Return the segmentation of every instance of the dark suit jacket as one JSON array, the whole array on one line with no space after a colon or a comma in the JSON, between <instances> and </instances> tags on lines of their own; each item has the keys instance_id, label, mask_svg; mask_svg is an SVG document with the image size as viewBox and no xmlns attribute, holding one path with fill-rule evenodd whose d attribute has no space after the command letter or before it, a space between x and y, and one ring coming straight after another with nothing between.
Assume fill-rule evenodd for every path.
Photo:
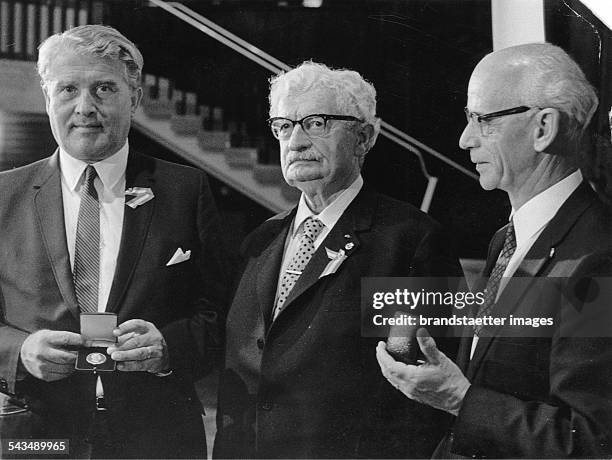
<instances>
[{"instance_id":1,"label":"dark suit jacket","mask_svg":"<svg viewBox=\"0 0 612 460\"><path fill-rule=\"evenodd\" d=\"M217 325L217 308L223 301L222 276L218 267L218 217L205 175L197 170L130 153L126 175L126 187L150 187L155 195L154 199L134 209L126 206L118 260L106 311L117 313L119 323L135 317L150 321L160 329L167 343L174 375L163 378L144 372L101 373L109 418L118 433L115 442L122 456L169 458L206 455L200 405L192 382L212 365L214 349L220 347ZM46 382L30 376L19 382L15 379L20 346L28 334L41 329L79 331L79 316L65 236L60 173L57 154L28 166L0 174L0 285L2 305L0 328L0 390L20 396L35 413L32 423L32 437L76 438L86 436L87 420L95 406L95 375L77 372L60 381ZM178 247L192 251L191 260L171 266L165 266Z\"/></svg>"},{"instance_id":2,"label":"dark suit jacket","mask_svg":"<svg viewBox=\"0 0 612 460\"><path fill-rule=\"evenodd\" d=\"M545 330L539 338L535 328L531 337L511 337L507 326L488 330L488 336L479 339L473 358L469 360L472 337L463 340L459 352L459 362L471 384L452 431L450 452L439 452L442 457L458 455L493 458L591 457L608 458L612 455L612 318L610 314L610 289L601 284L598 295L589 294L589 282L594 277L606 276L608 287L612 273L612 216L602 205L588 185L584 182L567 200L528 252L523 262L500 296L491 314L502 317L519 317L534 316L554 319L554 326ZM501 249L505 232L505 226L495 236L491 244L485 275L490 273Z\"/></svg>"},{"instance_id":3,"label":"dark suit jacket","mask_svg":"<svg viewBox=\"0 0 612 460\"><path fill-rule=\"evenodd\" d=\"M360 286L362 277L459 275L460 269L456 259L450 256L447 239L442 238L439 225L412 206L363 189L357 196L319 247L289 295L283 310L272 324L271 317L286 237L295 212L281 214L264 223L245 240L243 251L246 262L227 320L226 362L219 389L218 430L214 453L215 457L308 458L401 457L421 457L430 455L445 426L446 415L411 401L396 390L383 378L375 357L376 339L361 337ZM347 258L335 273L319 278L329 260L325 247L335 251L346 247Z\"/></svg>"}]
</instances>

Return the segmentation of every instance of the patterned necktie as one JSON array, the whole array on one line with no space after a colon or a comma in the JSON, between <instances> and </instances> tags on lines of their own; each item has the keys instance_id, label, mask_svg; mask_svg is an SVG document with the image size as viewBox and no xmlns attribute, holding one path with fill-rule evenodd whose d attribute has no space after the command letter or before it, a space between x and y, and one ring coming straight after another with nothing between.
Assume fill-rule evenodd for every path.
<instances>
[{"instance_id":1,"label":"patterned necktie","mask_svg":"<svg viewBox=\"0 0 612 460\"><path fill-rule=\"evenodd\" d=\"M94 186L94 181L97 176L95 168L88 164L85 173L85 180L81 188L81 200L78 217L75 246L74 269L73 277L78 304L81 312L98 312L98 302L100 243L100 221L98 196Z\"/></svg>"},{"instance_id":2,"label":"patterned necktie","mask_svg":"<svg viewBox=\"0 0 612 460\"><path fill-rule=\"evenodd\" d=\"M483 303L480 307L477 314L477 318L481 318L485 316L489 315L495 303L501 280L510 260L516 249L516 238L512 219L507 228L503 246L495 265L487 282ZM478 335L484 326L481 325L474 326L475 334Z\"/></svg>"},{"instance_id":3,"label":"patterned necktie","mask_svg":"<svg viewBox=\"0 0 612 460\"><path fill-rule=\"evenodd\" d=\"M321 221L313 217L309 217L304 221L303 230L297 251L291 260L285 271L282 275L280 286L280 290L274 313L274 320L283 308L285 302L290 292L295 285L299 277L310 260L315 250L314 243L317 237L325 226Z\"/></svg>"}]
</instances>

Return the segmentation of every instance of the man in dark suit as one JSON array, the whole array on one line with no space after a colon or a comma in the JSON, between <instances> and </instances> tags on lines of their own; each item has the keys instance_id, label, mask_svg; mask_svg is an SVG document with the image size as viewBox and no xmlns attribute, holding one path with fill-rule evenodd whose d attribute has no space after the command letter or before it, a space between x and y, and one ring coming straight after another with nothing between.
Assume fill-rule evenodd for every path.
<instances>
[{"instance_id":1,"label":"man in dark suit","mask_svg":"<svg viewBox=\"0 0 612 460\"><path fill-rule=\"evenodd\" d=\"M442 433L446 414L406 400L379 375L372 340L361 336L360 295L362 277L457 275L460 271L456 258L452 258L438 224L414 207L376 193L363 184L360 172L365 156L376 140L380 122L376 115L375 89L355 71L329 69L324 65L308 62L272 80L269 120L273 135L279 140L282 170L287 183L303 191L297 208L271 218L246 238L242 250L246 262L227 320L226 359L219 390L218 429L214 453L216 457L242 458L246 457L285 458L423 457L431 454Z\"/></svg>"},{"instance_id":2,"label":"man in dark suit","mask_svg":"<svg viewBox=\"0 0 612 460\"><path fill-rule=\"evenodd\" d=\"M469 150L484 189L502 189L508 194L512 208L510 222L495 235L490 246L485 272L485 300L476 313L474 320L490 317L507 321L502 325L471 328L462 340L457 366L438 349L425 330L418 331L418 341L428 361L421 366L408 366L393 360L380 342L376 352L383 374L409 397L456 415L452 429L436 453L441 457L534 458L588 457L609 458L612 453L612 348L609 287L612 270L612 216L582 177L579 167L579 152L584 146L585 129L597 107L597 96L577 64L559 47L544 43L515 46L489 54L474 69L468 88L467 125L460 139L460 147ZM511 318L544 319L552 323L540 328L512 326Z\"/></svg>"},{"instance_id":3,"label":"man in dark suit","mask_svg":"<svg viewBox=\"0 0 612 460\"><path fill-rule=\"evenodd\" d=\"M218 218L206 178L202 172L132 152L127 141L131 118L141 99L140 76L144 59L134 45L113 28L91 25L78 27L48 38L40 47L38 67L51 125L59 149L49 158L0 175L0 281L2 314L0 325L0 390L11 397L11 404L27 409L29 437L43 439L68 439L71 457L136 458L206 457L206 450L201 408L192 381L211 367L219 340L216 315L223 298L222 279L217 252ZM115 373L74 370L77 353L89 344L80 334L79 316L85 313L117 314L116 343L106 350L117 363ZM102 352L85 357L93 366L108 358ZM11 418L4 419L5 433L11 433Z\"/></svg>"}]
</instances>

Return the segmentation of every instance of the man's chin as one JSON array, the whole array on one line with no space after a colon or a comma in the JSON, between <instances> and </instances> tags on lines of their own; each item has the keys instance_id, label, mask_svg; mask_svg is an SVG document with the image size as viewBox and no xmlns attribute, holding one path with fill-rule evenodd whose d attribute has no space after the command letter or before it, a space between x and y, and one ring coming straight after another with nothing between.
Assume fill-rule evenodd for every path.
<instances>
[{"instance_id":1,"label":"man's chin","mask_svg":"<svg viewBox=\"0 0 612 460\"><path fill-rule=\"evenodd\" d=\"M479 181L481 188L487 191L495 190L497 188L497 183L494 178L481 174L479 178Z\"/></svg>"},{"instance_id":2,"label":"man's chin","mask_svg":"<svg viewBox=\"0 0 612 460\"><path fill-rule=\"evenodd\" d=\"M78 143L80 144L69 146L65 151L73 157L87 162L95 162L100 161L112 155L113 154L112 149L106 148L102 148L94 143Z\"/></svg>"},{"instance_id":3,"label":"man's chin","mask_svg":"<svg viewBox=\"0 0 612 460\"><path fill-rule=\"evenodd\" d=\"M290 186L298 189L301 191L306 192L311 191L320 187L322 177L313 177L311 178L290 179L286 181Z\"/></svg>"}]
</instances>

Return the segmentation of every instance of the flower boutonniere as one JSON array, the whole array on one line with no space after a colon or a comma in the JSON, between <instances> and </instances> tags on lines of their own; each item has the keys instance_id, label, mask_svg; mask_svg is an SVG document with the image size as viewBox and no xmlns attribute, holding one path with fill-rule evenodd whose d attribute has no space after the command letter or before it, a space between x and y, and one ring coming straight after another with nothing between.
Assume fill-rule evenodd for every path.
<instances>
[{"instance_id":1,"label":"flower boutonniere","mask_svg":"<svg viewBox=\"0 0 612 460\"><path fill-rule=\"evenodd\" d=\"M135 197L124 203L134 209L139 206L149 201L155 197L151 189L152 188L132 187L125 191L126 196L130 195Z\"/></svg>"},{"instance_id":2,"label":"flower boutonniere","mask_svg":"<svg viewBox=\"0 0 612 460\"><path fill-rule=\"evenodd\" d=\"M344 261L348 257L345 252L343 248L338 251L334 251L326 247L325 248L327 255L330 260L325 268L321 274L319 278L335 273L340 266Z\"/></svg>"}]
</instances>

